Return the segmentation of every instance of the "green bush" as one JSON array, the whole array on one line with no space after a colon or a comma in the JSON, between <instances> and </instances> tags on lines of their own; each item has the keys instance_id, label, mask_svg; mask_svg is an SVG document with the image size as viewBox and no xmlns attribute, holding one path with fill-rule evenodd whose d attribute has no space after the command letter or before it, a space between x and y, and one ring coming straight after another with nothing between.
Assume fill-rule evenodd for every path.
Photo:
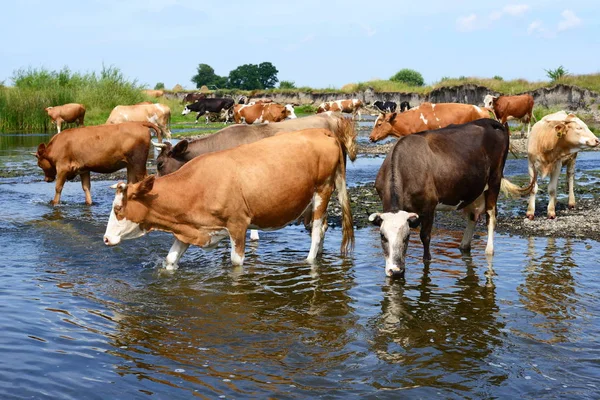
<instances>
[{"instance_id":1,"label":"green bush","mask_svg":"<svg viewBox=\"0 0 600 400\"><path fill-rule=\"evenodd\" d=\"M279 89L295 89L295 82L293 81L288 81L284 80L279 82Z\"/></svg>"},{"instance_id":2,"label":"green bush","mask_svg":"<svg viewBox=\"0 0 600 400\"><path fill-rule=\"evenodd\" d=\"M162 82L157 82L155 86L154 85L154 90L161 90L165 89L165 84Z\"/></svg>"},{"instance_id":3,"label":"green bush","mask_svg":"<svg viewBox=\"0 0 600 400\"><path fill-rule=\"evenodd\" d=\"M411 86L417 86L419 87L424 85L424 80L421 74L414 70L405 68L399 71L389 79L392 81L405 83Z\"/></svg>"},{"instance_id":4,"label":"green bush","mask_svg":"<svg viewBox=\"0 0 600 400\"><path fill-rule=\"evenodd\" d=\"M547 75L551 80L553 82L560 80L564 78L570 74L568 72L562 65L555 69L545 70Z\"/></svg>"}]
</instances>

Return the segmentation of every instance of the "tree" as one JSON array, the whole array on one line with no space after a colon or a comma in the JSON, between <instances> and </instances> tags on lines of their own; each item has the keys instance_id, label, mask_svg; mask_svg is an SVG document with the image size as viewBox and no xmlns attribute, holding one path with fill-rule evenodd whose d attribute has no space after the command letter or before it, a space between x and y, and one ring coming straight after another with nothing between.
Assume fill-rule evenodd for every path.
<instances>
[{"instance_id":1,"label":"tree","mask_svg":"<svg viewBox=\"0 0 600 400\"><path fill-rule=\"evenodd\" d=\"M219 76L215 74L214 69L207 64L199 64L197 68L197 74L192 77L191 81L196 84L196 87L199 88L204 85L208 86L213 85L220 87L224 86L220 86L225 78Z\"/></svg>"},{"instance_id":2,"label":"tree","mask_svg":"<svg viewBox=\"0 0 600 400\"><path fill-rule=\"evenodd\" d=\"M263 62L258 65L258 70L259 80L262 84L262 88L267 89L275 88L275 86L278 81L277 75L278 71L272 63L268 62Z\"/></svg>"},{"instance_id":3,"label":"tree","mask_svg":"<svg viewBox=\"0 0 600 400\"><path fill-rule=\"evenodd\" d=\"M161 90L165 88L165 84L163 82L159 82L155 84L154 90Z\"/></svg>"},{"instance_id":4,"label":"tree","mask_svg":"<svg viewBox=\"0 0 600 400\"><path fill-rule=\"evenodd\" d=\"M296 89L295 82L293 81L282 80L284 81L280 81L279 86L280 89Z\"/></svg>"},{"instance_id":5,"label":"tree","mask_svg":"<svg viewBox=\"0 0 600 400\"><path fill-rule=\"evenodd\" d=\"M421 74L415 70L404 68L406 69L402 69L390 78L391 81L403 82L411 86L424 86L424 80Z\"/></svg>"},{"instance_id":6,"label":"tree","mask_svg":"<svg viewBox=\"0 0 600 400\"><path fill-rule=\"evenodd\" d=\"M264 87L262 84L260 79L259 68L256 64L245 64L238 67L230 72L228 82L230 87L238 89L246 90L263 89Z\"/></svg>"}]
</instances>

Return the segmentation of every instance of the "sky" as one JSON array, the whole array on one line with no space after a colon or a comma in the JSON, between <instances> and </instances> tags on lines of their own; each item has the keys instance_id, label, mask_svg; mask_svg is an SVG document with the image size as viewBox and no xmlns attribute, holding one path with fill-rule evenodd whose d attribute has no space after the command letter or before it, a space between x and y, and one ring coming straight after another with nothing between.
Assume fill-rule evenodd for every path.
<instances>
[{"instance_id":1,"label":"sky","mask_svg":"<svg viewBox=\"0 0 600 400\"><path fill-rule=\"evenodd\" d=\"M482 77L502 76L505 80L522 78L532 81L547 80L545 69L553 69L561 65L573 74L600 73L600 8L597 0L556 1L552 0L493 1L465 0L392 1L388 2L317 0L288 1L282 0L239 1L165 0L21 0L3 3L0 30L0 80L10 85L14 70L31 67L58 70L66 66L72 71L83 72L101 71L103 65L118 67L127 78L151 88L158 82L163 82L167 89L179 84L188 89L194 89L191 79L200 63L211 65L218 75L226 76L239 65L270 61L279 70L278 79L294 81L296 85L318 88L339 88L345 84L378 79L387 79L403 67L420 71L428 85L445 77L473 76Z\"/></svg>"}]
</instances>

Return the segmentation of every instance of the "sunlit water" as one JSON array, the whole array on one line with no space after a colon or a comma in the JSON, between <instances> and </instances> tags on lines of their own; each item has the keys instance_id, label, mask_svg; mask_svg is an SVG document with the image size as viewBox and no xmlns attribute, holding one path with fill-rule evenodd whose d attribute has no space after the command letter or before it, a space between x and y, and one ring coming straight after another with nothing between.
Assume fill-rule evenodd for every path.
<instances>
[{"instance_id":1,"label":"sunlit water","mask_svg":"<svg viewBox=\"0 0 600 400\"><path fill-rule=\"evenodd\" d=\"M114 193L108 186L115 181L92 181L93 206L86 206L79 182L66 183L61 206L49 206L55 185L42 182L42 174L29 154L44 137L39 135L37 142L0 142L1 170L21 170L23 176L0 178L0 398L145 398L149 395L158 398L353 398L600 398L600 288L598 243L593 241L496 235L496 255L490 261L484 256L485 231L474 238L472 256L464 257L457 249L462 232L435 230L432 243L433 262L425 267L421 261L422 247L416 234L412 235L405 281L386 279L378 230L368 227L356 231L356 248L349 258L339 256L341 231L332 227L326 232L324 258L315 267L304 263L311 242L308 235L299 225L261 234L261 241L247 244L245 267L231 267L228 242L209 253L193 246L183 257L178 271L168 275L156 267L173 241L170 234L154 233L111 249L101 241ZM382 158L361 158L348 172L349 184L372 182ZM577 169L598 169L598 156L582 154ZM509 160L506 173L526 173L523 160Z\"/></svg>"}]
</instances>

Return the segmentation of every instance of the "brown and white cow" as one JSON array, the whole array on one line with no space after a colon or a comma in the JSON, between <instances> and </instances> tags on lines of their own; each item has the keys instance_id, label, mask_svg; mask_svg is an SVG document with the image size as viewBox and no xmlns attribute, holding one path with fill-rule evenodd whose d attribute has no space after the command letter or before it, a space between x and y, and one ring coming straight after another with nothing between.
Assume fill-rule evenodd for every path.
<instances>
[{"instance_id":1,"label":"brown and white cow","mask_svg":"<svg viewBox=\"0 0 600 400\"><path fill-rule=\"evenodd\" d=\"M35 153L38 165L44 172L46 182L52 182L56 179L55 196L51 203L55 205L59 203L62 190L66 180L72 180L79 174L87 205L92 203L91 192L90 172L111 173L123 168L127 168L127 176L128 182L132 183L142 180L146 175L146 165L151 139L149 128L158 132L159 128L155 125L147 122L130 122L113 125L103 125L75 128L66 130L52 137L48 144L41 143Z\"/></svg>"},{"instance_id":2,"label":"brown and white cow","mask_svg":"<svg viewBox=\"0 0 600 400\"><path fill-rule=\"evenodd\" d=\"M270 230L279 229L296 220L311 204L313 211L311 245L307 260L312 263L322 251L323 239L327 227L326 220L327 205L335 187L338 191L338 197L342 211L342 241L341 250L344 255L352 245L354 240L350 204L346 190L344 153L343 145L329 130L311 129L298 132L284 133L249 144L195 158L175 173L156 178L152 175L137 184L116 184L116 194L104 238L105 245L118 245L121 240L137 238L152 230L168 231L174 234L175 240L163 264L166 269L176 269L178 261L190 244L213 249L219 241L229 236L231 244L231 259L233 264L242 266L244 259L246 232L248 228Z\"/></svg>"},{"instance_id":3,"label":"brown and white cow","mask_svg":"<svg viewBox=\"0 0 600 400\"><path fill-rule=\"evenodd\" d=\"M162 142L162 135L166 136L167 140L171 138L170 124L171 116L171 111L169 106L159 103L152 104L120 105L115 107L111 112L105 124L114 124L132 121L145 122L149 122L158 126L161 130L161 134L157 136L160 142Z\"/></svg>"},{"instance_id":4,"label":"brown and white cow","mask_svg":"<svg viewBox=\"0 0 600 400\"><path fill-rule=\"evenodd\" d=\"M386 275L391 276L404 274L406 255L410 230L420 225L420 237L424 247L423 260L431 260L430 237L436 210L463 210L467 217L467 225L460 246L462 250L469 251L475 226L481 215L486 214L488 229L488 240L485 252L490 256L494 251L493 236L496 223L496 204L500 189L515 194L524 194L529 192L532 186L522 189L503 178L503 171L509 148L508 128L494 120L485 118L464 124L413 134L398 140L383 162L376 179L375 186L383 204L383 213L374 213L368 218L380 228L382 246L386 261Z\"/></svg>"},{"instance_id":5,"label":"brown and white cow","mask_svg":"<svg viewBox=\"0 0 600 400\"><path fill-rule=\"evenodd\" d=\"M296 117L293 106L289 104L285 105L274 103L254 103L252 102L247 104L236 104L233 109L234 120L236 124L244 123L249 124L253 124L279 122L288 119L295 119Z\"/></svg>"},{"instance_id":6,"label":"brown and white cow","mask_svg":"<svg viewBox=\"0 0 600 400\"><path fill-rule=\"evenodd\" d=\"M510 96L494 96L487 94L484 99L484 106L487 108L493 109L497 119L503 124L512 119L516 119L528 124L527 136L529 136L531 125L531 121L534 104L534 99L530 94L526 94Z\"/></svg>"},{"instance_id":7,"label":"brown and white cow","mask_svg":"<svg viewBox=\"0 0 600 400\"><path fill-rule=\"evenodd\" d=\"M533 126L528 142L528 166L533 190L530 196L526 216L530 219L534 219L535 209L535 197L538 189L537 180L538 170L542 177L550 176L550 181L548 187L549 201L547 211L547 217L553 220L556 216L555 208L558 180L562 166L567 165L568 192L568 208L575 208L574 181L575 164L578 151L599 146L600 141L589 129L586 124L573 114L567 114L564 110L544 117Z\"/></svg>"},{"instance_id":8,"label":"brown and white cow","mask_svg":"<svg viewBox=\"0 0 600 400\"><path fill-rule=\"evenodd\" d=\"M155 90L147 89L141 91L147 95L147 96L157 98L162 97L164 94L164 90Z\"/></svg>"},{"instance_id":9,"label":"brown and white cow","mask_svg":"<svg viewBox=\"0 0 600 400\"><path fill-rule=\"evenodd\" d=\"M75 122L79 126L84 124L84 120L86 109L82 104L76 103L69 103L59 106L53 106L45 108L46 112L51 119L53 124L56 124L58 133L60 133L62 124L64 122L70 123Z\"/></svg>"},{"instance_id":10,"label":"brown and white cow","mask_svg":"<svg viewBox=\"0 0 600 400\"><path fill-rule=\"evenodd\" d=\"M359 119L361 115L360 111L363 106L362 101L357 99L347 99L343 100L338 100L326 102L320 104L317 109L317 113L320 113L330 111L337 112L350 113L354 116L358 114Z\"/></svg>"},{"instance_id":11,"label":"brown and white cow","mask_svg":"<svg viewBox=\"0 0 600 400\"><path fill-rule=\"evenodd\" d=\"M381 113L377 119L369 138L371 142L376 142L385 138L390 135L398 137L401 137L423 131L443 128L451 124L461 124L483 118L489 118L490 114L490 110L473 105L453 103L439 103L437 104L425 102L402 113Z\"/></svg>"}]
</instances>

